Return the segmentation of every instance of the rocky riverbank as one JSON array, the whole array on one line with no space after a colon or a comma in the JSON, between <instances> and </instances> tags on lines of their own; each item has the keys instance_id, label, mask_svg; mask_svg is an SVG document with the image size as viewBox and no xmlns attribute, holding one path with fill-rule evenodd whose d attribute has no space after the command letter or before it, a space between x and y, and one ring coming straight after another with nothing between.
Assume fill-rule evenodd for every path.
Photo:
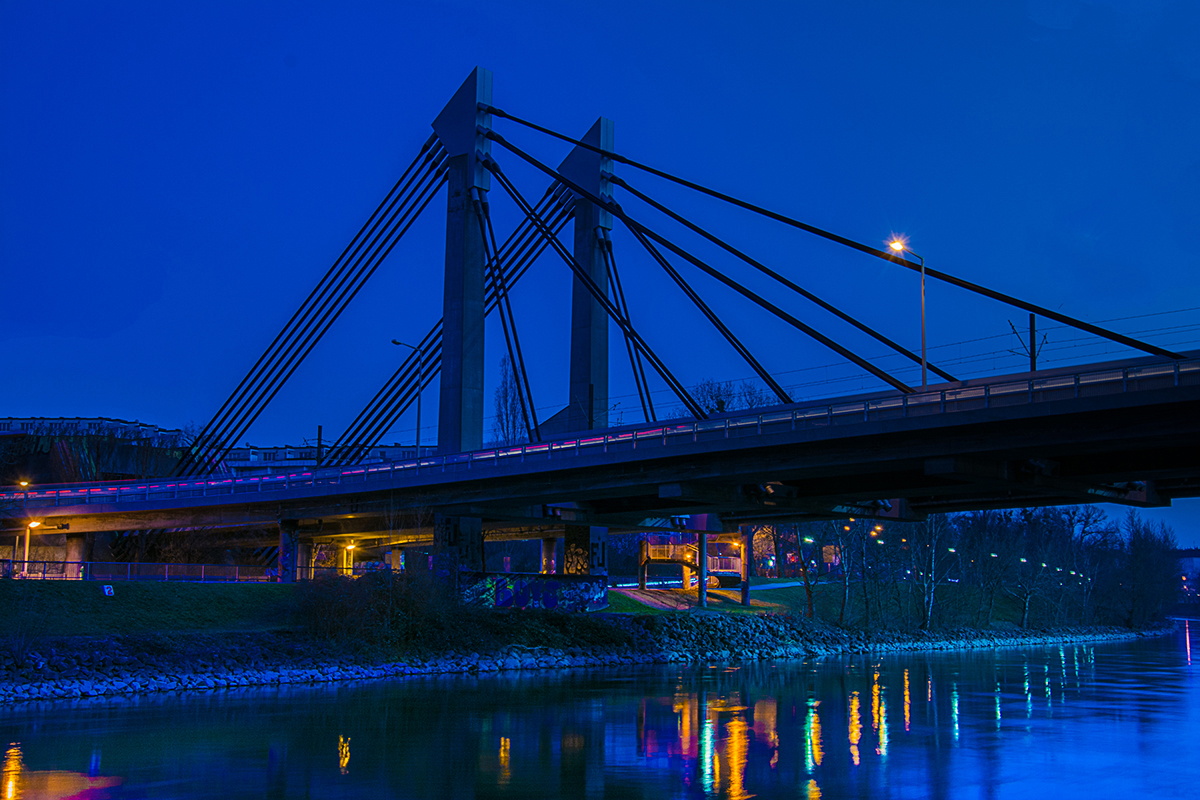
<instances>
[{"instance_id":1,"label":"rocky riverbank","mask_svg":"<svg viewBox=\"0 0 1200 800\"><path fill-rule=\"evenodd\" d=\"M348 643L324 643L298 632L222 635L131 636L98 638L74 637L42 642L26 654L22 665L8 654L0 667L0 703L156 692L205 691L239 687L313 683L447 673L469 673L711 661L736 663L781 658L806 658L869 652L1023 647L1156 636L1172 632L1171 627L1140 631L1114 628L1077 627L1044 631L946 630L932 632L854 631L786 616L764 615L729 615L699 612L658 616L590 615L590 626L599 619L612 629L611 644L562 649L516 644L495 647L488 652L430 654L411 650L398 659Z\"/></svg>"}]
</instances>

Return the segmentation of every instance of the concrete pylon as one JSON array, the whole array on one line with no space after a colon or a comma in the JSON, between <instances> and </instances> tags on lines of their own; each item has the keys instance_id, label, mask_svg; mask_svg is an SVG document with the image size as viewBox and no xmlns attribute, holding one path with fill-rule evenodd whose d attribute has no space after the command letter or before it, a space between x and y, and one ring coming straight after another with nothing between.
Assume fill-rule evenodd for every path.
<instances>
[{"instance_id":1,"label":"concrete pylon","mask_svg":"<svg viewBox=\"0 0 1200 800\"><path fill-rule=\"evenodd\" d=\"M609 390L608 337L609 319L603 305L594 298L580 279L576 276L573 282L570 350L569 391L567 422L569 432L608 427ZM602 231L612 229L612 214L576 193L574 199L574 258L607 295L609 283ZM613 171L612 159L578 145L559 166L559 174L604 200L612 197L611 182L605 177ZM608 151L614 149L614 123L601 116L581 140Z\"/></svg>"},{"instance_id":2,"label":"concrete pylon","mask_svg":"<svg viewBox=\"0 0 1200 800\"><path fill-rule=\"evenodd\" d=\"M491 128L491 115L480 110L481 104L492 105L492 72L477 66L431 125L447 153L447 211L439 415L438 452L453 453L481 449L483 441L484 397L484 276L486 257L482 233L472 198L472 190L485 194L490 186L490 175L480 161L490 150L490 141L478 131ZM482 523L478 518L449 517L435 520L439 550L446 561L438 571L454 572L483 570Z\"/></svg>"},{"instance_id":3,"label":"concrete pylon","mask_svg":"<svg viewBox=\"0 0 1200 800\"><path fill-rule=\"evenodd\" d=\"M432 124L435 133L447 152L447 211L438 443L439 453L462 452L482 448L484 407L484 272L486 259L482 234L471 196L472 189L487 192L491 177L478 158L490 151L490 140L477 132L491 127L491 116L479 110L479 105L492 103L492 77L490 71L476 67Z\"/></svg>"},{"instance_id":4,"label":"concrete pylon","mask_svg":"<svg viewBox=\"0 0 1200 800\"><path fill-rule=\"evenodd\" d=\"M577 275L573 280L567 427L570 432L608 427L609 392L608 347L608 316L602 304L594 298ZM574 258L607 296L609 281L603 232L612 228L612 214L584 197L574 193ZM564 541L564 572L569 574L607 575L607 528L590 526L566 525ZM559 173L581 187L604 199L611 197L611 183L605 176L614 169L611 159L578 145L559 166ZM614 124L601 116L581 141L612 152L614 145Z\"/></svg>"}]
</instances>

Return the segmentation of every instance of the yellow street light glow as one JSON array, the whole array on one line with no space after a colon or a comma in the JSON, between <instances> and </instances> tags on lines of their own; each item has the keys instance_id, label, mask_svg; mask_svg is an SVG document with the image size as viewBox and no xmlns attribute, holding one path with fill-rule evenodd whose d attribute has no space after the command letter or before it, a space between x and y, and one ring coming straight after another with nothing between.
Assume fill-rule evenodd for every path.
<instances>
[{"instance_id":1,"label":"yellow street light glow","mask_svg":"<svg viewBox=\"0 0 1200 800\"><path fill-rule=\"evenodd\" d=\"M33 528L39 527L42 523L39 521L32 521L28 523L28 527Z\"/></svg>"},{"instance_id":2,"label":"yellow street light glow","mask_svg":"<svg viewBox=\"0 0 1200 800\"><path fill-rule=\"evenodd\" d=\"M23 487L28 486L28 481L23 480L19 482L19 485Z\"/></svg>"},{"instance_id":3,"label":"yellow street light glow","mask_svg":"<svg viewBox=\"0 0 1200 800\"><path fill-rule=\"evenodd\" d=\"M890 247L897 252L905 250L905 243L900 240L895 240L890 243Z\"/></svg>"},{"instance_id":4,"label":"yellow street light glow","mask_svg":"<svg viewBox=\"0 0 1200 800\"><path fill-rule=\"evenodd\" d=\"M355 545L351 544L349 545L347 545L346 548L348 550L353 550L355 549Z\"/></svg>"}]
</instances>

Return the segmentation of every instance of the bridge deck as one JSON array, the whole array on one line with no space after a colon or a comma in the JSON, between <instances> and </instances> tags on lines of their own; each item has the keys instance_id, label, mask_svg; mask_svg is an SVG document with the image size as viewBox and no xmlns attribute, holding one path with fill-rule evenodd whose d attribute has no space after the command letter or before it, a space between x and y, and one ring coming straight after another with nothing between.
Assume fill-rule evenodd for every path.
<instances>
[{"instance_id":1,"label":"bridge deck","mask_svg":"<svg viewBox=\"0 0 1200 800\"><path fill-rule=\"evenodd\" d=\"M1200 495L1200 357L1179 362L1149 358L949 384L911 395L887 392L731 414L707 420L679 420L589 433L581 437L391 463L253 477L92 483L0 491L0 499L16 517L70 519L74 531L210 525L249 525L289 517L350 519L381 514L384 506L478 516L506 525L599 524L637 530L675 514L720 512L733 522L785 517L867 515L876 500L904 500L903 505L875 506L877 514L914 518L929 512L973 508L1087 502L1168 503L1171 498Z\"/></svg>"}]
</instances>

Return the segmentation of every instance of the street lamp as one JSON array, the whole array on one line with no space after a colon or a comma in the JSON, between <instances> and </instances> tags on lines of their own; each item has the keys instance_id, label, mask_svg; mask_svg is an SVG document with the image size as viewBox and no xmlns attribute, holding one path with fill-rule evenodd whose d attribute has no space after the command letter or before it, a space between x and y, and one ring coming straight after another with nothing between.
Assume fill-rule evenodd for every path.
<instances>
[{"instance_id":1,"label":"street lamp","mask_svg":"<svg viewBox=\"0 0 1200 800\"><path fill-rule=\"evenodd\" d=\"M420 445L421 437L421 403L423 387L423 376L425 361L425 350L419 346L404 343L396 339L390 340L393 345L410 348L415 351L418 356L418 381L416 446L417 462L417 468L419 473L421 459Z\"/></svg>"},{"instance_id":2,"label":"street lamp","mask_svg":"<svg viewBox=\"0 0 1200 800\"><path fill-rule=\"evenodd\" d=\"M32 529L39 527L42 523L39 521L34 520L27 523L24 545L24 554L22 566L22 576L28 576L28 569L30 540Z\"/></svg>"},{"instance_id":3,"label":"street lamp","mask_svg":"<svg viewBox=\"0 0 1200 800\"><path fill-rule=\"evenodd\" d=\"M923 257L913 251L908 247L907 242L899 238L895 238L889 244L892 250L898 253L907 252L919 260L921 278L920 282L921 302L921 335L922 389L927 388L926 330L925 271L925 263Z\"/></svg>"}]
</instances>

